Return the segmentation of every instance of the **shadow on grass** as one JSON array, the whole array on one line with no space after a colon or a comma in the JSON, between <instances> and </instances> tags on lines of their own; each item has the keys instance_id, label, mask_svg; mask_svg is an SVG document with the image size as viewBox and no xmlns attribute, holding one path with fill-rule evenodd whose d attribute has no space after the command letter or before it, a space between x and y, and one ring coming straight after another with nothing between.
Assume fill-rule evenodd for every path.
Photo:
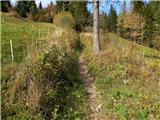
<instances>
[{"instance_id":1,"label":"shadow on grass","mask_svg":"<svg viewBox=\"0 0 160 120\"><path fill-rule=\"evenodd\" d=\"M67 67L67 73L61 73L61 75L59 77L60 83L58 88L56 92L55 93L54 97L49 100L48 103L43 104L45 105L40 105L43 107L41 108L46 108L48 109L41 109L41 111L45 119L48 120L52 119L57 120L63 120L82 119L87 119L88 114L89 112L89 108L87 102L88 96L86 90L85 92L84 84L80 78L80 71L78 61L79 54L83 49L82 50L83 46L81 43L78 43L74 55L72 55L72 58L70 62Z\"/></svg>"},{"instance_id":2,"label":"shadow on grass","mask_svg":"<svg viewBox=\"0 0 160 120\"><path fill-rule=\"evenodd\" d=\"M160 56L154 55L146 55L143 57L146 57L152 59L156 59L160 60Z\"/></svg>"}]
</instances>

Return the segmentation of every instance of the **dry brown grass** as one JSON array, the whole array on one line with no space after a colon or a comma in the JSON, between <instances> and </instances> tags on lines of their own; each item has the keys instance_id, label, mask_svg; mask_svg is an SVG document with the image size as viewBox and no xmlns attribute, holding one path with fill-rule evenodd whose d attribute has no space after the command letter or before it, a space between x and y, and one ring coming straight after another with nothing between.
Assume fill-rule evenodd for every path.
<instances>
[{"instance_id":1,"label":"dry brown grass","mask_svg":"<svg viewBox=\"0 0 160 120\"><path fill-rule=\"evenodd\" d=\"M158 102L160 93L160 63L158 59L148 58L142 53L144 49L145 53L150 55L154 54L154 49L152 54L151 49L148 49L131 42L125 41L118 39L114 36L111 37L104 33L101 37L101 43L102 51L98 56L94 57L92 55L92 51L90 50L92 47L92 41L91 43L92 38L88 36L84 37L85 35L82 36L82 41L85 45L85 49L83 55L89 68L96 83L99 88L99 92L102 93L103 99L106 104L107 104L106 111L109 115L107 116L117 116L115 110L117 105L121 105L121 112L124 107L127 111L126 119L138 119L139 114L138 113L140 109L144 110L144 114L149 115L147 119L158 119L160 112L158 108L160 103ZM145 114L145 108L148 111ZM123 114L119 113L117 114Z\"/></svg>"}]
</instances>

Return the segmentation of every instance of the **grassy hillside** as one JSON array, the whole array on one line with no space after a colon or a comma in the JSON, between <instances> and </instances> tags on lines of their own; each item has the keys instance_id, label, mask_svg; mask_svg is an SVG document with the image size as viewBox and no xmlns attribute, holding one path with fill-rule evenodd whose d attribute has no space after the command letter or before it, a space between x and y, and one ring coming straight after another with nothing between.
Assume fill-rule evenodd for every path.
<instances>
[{"instance_id":1,"label":"grassy hillside","mask_svg":"<svg viewBox=\"0 0 160 120\"><path fill-rule=\"evenodd\" d=\"M92 75L94 79L94 83L98 89L98 96L102 97L102 102L104 105L103 111L107 118L115 120L116 119L125 120L129 119L138 120L156 119L156 120L160 119L160 63L160 59L157 51L143 46L138 45L132 42L130 42L110 33L111 34L105 33L101 34L100 42L102 50L100 54L95 57L92 56L92 36L85 33L81 35L81 40L84 46L84 49L82 55L84 58L89 69L89 71Z\"/></svg>"},{"instance_id":2,"label":"grassy hillside","mask_svg":"<svg viewBox=\"0 0 160 120\"><path fill-rule=\"evenodd\" d=\"M1 15L1 35L2 35L1 39L2 45L1 43L2 49L2 62L4 66L4 64L8 64L11 62L10 43L10 38L13 42L13 49L15 62L20 62L25 56L26 58L26 50L31 44L31 42L37 42L37 44L41 43L39 41L44 39L43 37L47 35L52 33L54 30L54 26L53 24L43 23L38 23L29 21L25 19L20 18L16 18L9 13L0 13Z\"/></svg>"},{"instance_id":3,"label":"grassy hillside","mask_svg":"<svg viewBox=\"0 0 160 120\"><path fill-rule=\"evenodd\" d=\"M1 76L2 80L2 90L6 88L10 82L10 80L13 76L11 75L15 74L16 71L18 67L18 64L24 60L27 57L28 51L31 47L34 48L34 51L42 47L40 46L42 42L45 43L44 41L45 41L43 37L45 37L50 34L51 35L54 30L54 26L53 24L41 23L32 22L25 19L19 18L15 18L12 14L8 13L0 13L1 15L1 54L2 72ZM14 63L11 62L11 54L10 43L10 39L12 40L13 46L14 59ZM40 30L40 34L39 36L39 32ZM32 46L35 45L35 47Z\"/></svg>"},{"instance_id":4,"label":"grassy hillside","mask_svg":"<svg viewBox=\"0 0 160 120\"><path fill-rule=\"evenodd\" d=\"M89 106L89 100L92 102L90 98L82 81L83 78L81 74L80 69L82 63L78 63L80 52L85 61L84 63L88 66L88 70L83 70L86 74L90 73L94 83L93 83L97 88L95 92L98 94L97 99L100 99L103 111L102 111L108 120L114 120L118 119L123 120L131 119L136 120L156 120L160 119L160 61L159 52L154 50L123 39L111 33L101 33L100 37L100 41L102 52L96 56L92 56L92 33L84 33L80 36L72 29L64 29L60 27L57 27L52 24L31 22L25 19L13 17L11 14L1 13L2 17L2 84L1 88L2 92L2 119L13 120L43 119L64 120L89 120L91 110ZM15 62L11 62L9 39L13 39L13 47Z\"/></svg>"},{"instance_id":5,"label":"grassy hillside","mask_svg":"<svg viewBox=\"0 0 160 120\"><path fill-rule=\"evenodd\" d=\"M152 61L153 59L153 62L157 60L159 60L160 56L160 53L154 49L152 49L148 47L143 46L132 42L133 41L129 41L115 35L110 33L109 35L110 39L113 39L117 41L119 45L124 46L122 47L127 47L131 44L133 44L135 50L137 54L139 54L145 57L145 59L150 60Z\"/></svg>"},{"instance_id":6,"label":"grassy hillside","mask_svg":"<svg viewBox=\"0 0 160 120\"><path fill-rule=\"evenodd\" d=\"M40 23L36 23L13 17L8 14L2 13L2 75L1 80L2 78L2 119L11 120L26 120L30 119L37 120L51 119L56 120L69 119L87 119L89 111L87 100L87 94L84 88L84 86L79 75L78 54L79 54L76 49L76 43L79 39L78 35L74 30L70 29L64 30L65 29L60 29L52 24ZM12 37L14 51L15 61L13 64L11 61L9 41ZM41 31L41 35L39 37L39 30ZM50 34L47 34L49 30Z\"/></svg>"}]
</instances>

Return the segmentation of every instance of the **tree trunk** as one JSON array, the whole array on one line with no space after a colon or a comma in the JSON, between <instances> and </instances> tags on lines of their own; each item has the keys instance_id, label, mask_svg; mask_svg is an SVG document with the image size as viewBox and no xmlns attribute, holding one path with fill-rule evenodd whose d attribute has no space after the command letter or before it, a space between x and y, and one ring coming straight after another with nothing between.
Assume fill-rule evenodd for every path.
<instances>
[{"instance_id":1,"label":"tree trunk","mask_svg":"<svg viewBox=\"0 0 160 120\"><path fill-rule=\"evenodd\" d=\"M94 55L97 55L98 54L100 50L99 39L99 1L97 0L93 0L94 2L94 9L93 13L94 11L93 16L93 51Z\"/></svg>"}]
</instances>

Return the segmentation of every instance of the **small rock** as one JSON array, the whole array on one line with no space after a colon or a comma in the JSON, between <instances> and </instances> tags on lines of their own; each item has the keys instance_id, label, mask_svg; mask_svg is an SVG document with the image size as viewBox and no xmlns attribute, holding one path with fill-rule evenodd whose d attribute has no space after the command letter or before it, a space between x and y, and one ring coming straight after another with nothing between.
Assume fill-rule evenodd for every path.
<instances>
[{"instance_id":1,"label":"small rock","mask_svg":"<svg viewBox=\"0 0 160 120\"><path fill-rule=\"evenodd\" d=\"M98 106L96 109L97 112L101 112L99 111L104 107L104 103L99 105Z\"/></svg>"}]
</instances>

